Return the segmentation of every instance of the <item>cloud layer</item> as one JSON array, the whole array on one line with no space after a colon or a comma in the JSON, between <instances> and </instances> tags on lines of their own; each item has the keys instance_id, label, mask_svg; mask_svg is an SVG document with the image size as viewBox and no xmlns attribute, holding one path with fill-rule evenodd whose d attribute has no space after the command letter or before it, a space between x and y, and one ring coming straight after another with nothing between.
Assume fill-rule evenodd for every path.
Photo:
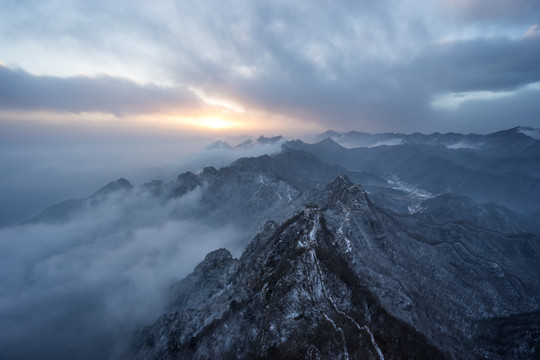
<instances>
[{"instance_id":1,"label":"cloud layer","mask_svg":"<svg viewBox=\"0 0 540 360\"><path fill-rule=\"evenodd\" d=\"M200 187L179 198L172 199L156 197L137 187L132 190L109 194L102 202L72 212L68 218L52 224L32 223L0 227L0 348L4 358L91 359L115 359L128 343L134 330L153 321L162 313L167 301L167 290L172 283L188 274L211 251L225 246L237 257L251 234L223 220L219 225L195 215L200 213L202 191ZM113 169L125 168L126 157L135 157L143 181L153 180L159 171L170 176L163 178L166 182L175 178L182 171L196 171L206 166L221 167L243 156L257 156L279 152L281 142L238 149L211 149L198 151L187 149L191 155L174 160L175 149L172 143L158 151L151 157L144 160L144 152L131 147L127 154L116 154L117 159L107 158L107 164L99 161L100 156L90 149L67 147L55 156L59 169L26 171L24 162L47 167L38 156L41 152L31 148L27 159L16 158L9 164L0 155L0 164L19 186L0 181L0 199L4 200L10 192L13 196L13 204L2 202L0 214L10 212L13 207L32 208L42 200L29 193L29 188L36 188L36 194L53 193L65 200L72 187L77 191L98 181ZM63 167L76 166L66 154L78 151L75 160L83 159L87 168L70 171ZM167 164L154 163L158 156L168 160ZM152 163L157 167L144 169Z\"/></svg>"},{"instance_id":2,"label":"cloud layer","mask_svg":"<svg viewBox=\"0 0 540 360\"><path fill-rule=\"evenodd\" d=\"M54 225L34 224L0 229L0 347L4 358L94 359L99 358L116 358L127 342L135 329L154 320L163 312L168 286L188 273L210 251L223 246L239 253L238 243L243 234L232 226L214 227L197 220L171 218L172 211L188 211L197 206L200 193L196 190L179 199L165 203L144 194L114 194L96 208L90 208L68 222Z\"/></svg>"},{"instance_id":3,"label":"cloud layer","mask_svg":"<svg viewBox=\"0 0 540 360\"><path fill-rule=\"evenodd\" d=\"M156 179L168 182L176 178L180 172L191 171L196 172L206 166L222 167L241 157L257 156L280 152L280 143L252 148L231 150L217 149L209 150L203 148L216 139L212 137L205 137L173 132L163 133L158 130L147 131L125 129L122 123L112 126L101 124L55 124L24 121L4 124L0 133L0 166L3 170L3 175L0 179L0 227L22 221L48 206L72 198L82 198L89 195L108 182L123 177L138 185ZM246 139L242 136L230 140L231 145L235 145Z\"/></svg>"},{"instance_id":4,"label":"cloud layer","mask_svg":"<svg viewBox=\"0 0 540 360\"><path fill-rule=\"evenodd\" d=\"M0 109L9 110L39 110L66 111L75 113L86 112L97 112L110 113L118 115L160 112L166 113L180 110L188 115L202 108L202 101L191 91L177 87L171 88L165 88L152 85L140 85L131 80L124 78L105 76L92 77L82 76L69 77L65 78L48 76L38 76L32 75L22 70L13 70L0 65Z\"/></svg>"},{"instance_id":5,"label":"cloud layer","mask_svg":"<svg viewBox=\"0 0 540 360\"><path fill-rule=\"evenodd\" d=\"M540 82L540 32L534 30L539 26L540 4L535 0L461 1L440 0L431 3L391 0L353 4L346 2L273 1L269 3L242 1L227 2L207 1L202 4L178 1L165 1L151 6L144 2L114 3L100 1L91 3L54 1L9 3L2 15L1 40L8 45L2 61L20 66L31 73L9 67L0 68L2 101L0 108L43 109L77 112L94 111L128 114L163 112L189 113L210 105L195 94L202 92L210 97L235 102L252 114L283 117L292 122L314 122L323 127L377 131L473 131L490 131L517 124L538 126L540 108L522 99L515 101L528 108L507 108L526 114L520 118L492 118L489 110L497 101L487 99L474 105L483 111L475 112L475 124L467 126L461 118L470 116L465 109L444 110L430 106L434 97L449 93L516 91L515 96L528 95L519 91L522 87ZM81 72L91 74L85 77L73 75Z\"/></svg>"}]
</instances>

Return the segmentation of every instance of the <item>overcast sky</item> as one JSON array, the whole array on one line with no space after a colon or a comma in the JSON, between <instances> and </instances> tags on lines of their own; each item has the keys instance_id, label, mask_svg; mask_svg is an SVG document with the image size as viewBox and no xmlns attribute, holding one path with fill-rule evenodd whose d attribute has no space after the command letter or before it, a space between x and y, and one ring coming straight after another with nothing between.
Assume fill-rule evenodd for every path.
<instances>
[{"instance_id":1,"label":"overcast sky","mask_svg":"<svg viewBox=\"0 0 540 360\"><path fill-rule=\"evenodd\" d=\"M448 131L484 133L520 125L540 126L540 2L536 0L332 1L126 1L0 0L0 62L0 118L3 123L18 121L50 121L56 117L72 122L121 122L126 131L133 125L156 128L185 130L215 128L241 133L297 134L329 129L346 130L415 132Z\"/></svg>"}]
</instances>

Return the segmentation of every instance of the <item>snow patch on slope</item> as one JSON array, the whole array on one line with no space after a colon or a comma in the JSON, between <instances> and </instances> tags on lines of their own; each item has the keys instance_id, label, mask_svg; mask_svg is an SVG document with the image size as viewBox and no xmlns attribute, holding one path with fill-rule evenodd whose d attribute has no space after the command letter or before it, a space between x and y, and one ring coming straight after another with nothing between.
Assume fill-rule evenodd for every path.
<instances>
[{"instance_id":1,"label":"snow patch on slope","mask_svg":"<svg viewBox=\"0 0 540 360\"><path fill-rule=\"evenodd\" d=\"M459 149L476 149L480 148L482 144L474 144L462 142L458 142L450 145L446 145L447 148L456 150Z\"/></svg>"},{"instance_id":2,"label":"snow patch on slope","mask_svg":"<svg viewBox=\"0 0 540 360\"><path fill-rule=\"evenodd\" d=\"M519 132L536 140L540 140L540 129L536 129L527 127L520 127L519 130Z\"/></svg>"},{"instance_id":3,"label":"snow patch on slope","mask_svg":"<svg viewBox=\"0 0 540 360\"><path fill-rule=\"evenodd\" d=\"M395 146L404 144L404 142L402 138L391 138L391 139L380 141L374 144L369 146L369 148L380 146Z\"/></svg>"},{"instance_id":4,"label":"snow patch on slope","mask_svg":"<svg viewBox=\"0 0 540 360\"><path fill-rule=\"evenodd\" d=\"M407 193L412 202L408 207L409 212L410 214L422 212L423 210L421 203L423 201L434 197L434 195L428 192L413 185L409 184L402 180L396 175L390 175L387 179L387 181L392 188L394 189L403 191Z\"/></svg>"}]
</instances>

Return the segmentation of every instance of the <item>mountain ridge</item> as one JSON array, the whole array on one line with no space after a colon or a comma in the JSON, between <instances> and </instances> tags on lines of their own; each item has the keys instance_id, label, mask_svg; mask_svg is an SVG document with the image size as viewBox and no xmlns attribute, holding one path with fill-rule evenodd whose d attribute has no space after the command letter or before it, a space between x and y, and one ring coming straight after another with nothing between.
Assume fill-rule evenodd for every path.
<instances>
[{"instance_id":1,"label":"mountain ridge","mask_svg":"<svg viewBox=\"0 0 540 360\"><path fill-rule=\"evenodd\" d=\"M135 187L127 180L123 178L119 178L118 180L109 182L109 183L86 198L80 199L70 199L51 206L23 222L23 224L28 224L44 222L55 223L65 221L77 214L78 212L87 207L92 207L100 203L112 194L120 192L129 192Z\"/></svg>"},{"instance_id":2,"label":"mountain ridge","mask_svg":"<svg viewBox=\"0 0 540 360\"><path fill-rule=\"evenodd\" d=\"M265 230L255 238L237 263L233 263L229 253L222 249L209 254L190 277L196 276L205 268L216 269L212 264L215 258L227 259L222 273L227 279L220 290L209 297L209 302L225 298L224 305L210 305L222 309L206 318L203 325L191 325L190 315L182 315L182 306L176 305L174 315L163 317L154 326L144 329L137 341L150 345L140 349L137 358L169 358L186 357L194 359L201 359L221 357L243 359L305 358L310 359L347 357L381 359L383 355L387 359L401 358L406 355L420 359L445 357L411 327L388 314L358 280L333 248L331 235L318 208L311 207L296 215L280 226L272 222L265 224ZM348 295L363 304L360 309L354 308L352 300L347 306L336 294L346 290L340 288L352 289ZM188 329L196 329L194 336L185 335L186 325ZM195 305L196 301L191 301L187 307ZM187 277L185 281L191 282L192 278ZM348 311L356 311L352 316ZM309 341L316 337L317 342Z\"/></svg>"},{"instance_id":3,"label":"mountain ridge","mask_svg":"<svg viewBox=\"0 0 540 360\"><path fill-rule=\"evenodd\" d=\"M375 308L379 300L384 321L397 321L414 328L423 340L421 348L429 352L436 358L452 358L471 359L487 353L494 358L499 358L489 341L475 347L476 339L481 336L475 325L486 319L510 315L520 310L534 311L540 307L540 272L533 264L522 259L539 259L538 237L528 238L510 237L472 225L454 224L439 225L426 223L418 218L396 218L373 205L364 190L342 175L326 186L313 188L307 198L312 199L305 209L280 225L270 221L246 249L239 261L228 260L229 265L219 283L210 297L199 306L196 300L188 300L189 306L173 305L174 311L141 332L136 344L152 344L147 348L139 348L139 358L173 358L177 355L203 359L225 354L232 358L274 358L307 355L308 344L300 350L288 342L289 326L296 327L295 318L311 320L302 327L311 329L328 324L339 324L353 334L366 324L351 321L336 309L351 309L359 302L351 300L347 284L339 281L338 272L361 281L365 300L373 296ZM378 345L380 354L370 340L385 344L386 328L372 328L368 320L367 325L373 336L365 337L360 348L355 348L347 338L338 346L340 338L328 339L330 352L322 354L318 348L320 358L335 358L342 356L377 358L400 358L411 351L407 346L397 355L383 345ZM330 301L319 298L316 302L295 301L288 289L297 294L304 285L309 287L321 281L313 277L297 283L297 279L315 273L320 277L333 279L327 286L337 286L336 294L343 294ZM325 275L315 271L300 272L284 270L289 255L301 256L315 250L313 260L326 256L333 259L325 264ZM284 309L291 304L297 304L285 312L289 317L278 317L272 329L272 321L264 315L267 307ZM275 300L252 311L253 319L245 324L246 304L260 304L261 297ZM324 307L317 318L302 306L306 303ZM336 317L331 321L321 320L322 313L328 314L332 311ZM526 356L535 350L526 344L519 354ZM250 342L241 342L252 334L264 334ZM368 313L358 310L355 314L366 321ZM223 339L229 348L220 348L216 339ZM229 341L231 331L242 334ZM313 266L301 261L293 266ZM211 320L198 316L208 312ZM242 290L254 285L252 292ZM215 314L209 309L221 309ZM190 287L183 294L191 294Z\"/></svg>"},{"instance_id":4,"label":"mountain ridge","mask_svg":"<svg viewBox=\"0 0 540 360\"><path fill-rule=\"evenodd\" d=\"M515 140L513 135L508 138L504 133L492 136L503 139L489 150L489 154L473 148L452 149L440 144L408 143L386 146L346 148L328 138L318 143L310 144L298 140L285 143L285 147L311 153L330 165L339 165L347 169L361 170L374 173L387 179L395 175L406 182L435 195L450 192L471 197L479 202L494 202L520 212L525 213L538 210L540 195L540 171L537 165L540 158L540 141L520 135L520 139L525 138L525 142ZM509 156L514 149L516 154Z\"/></svg>"}]
</instances>

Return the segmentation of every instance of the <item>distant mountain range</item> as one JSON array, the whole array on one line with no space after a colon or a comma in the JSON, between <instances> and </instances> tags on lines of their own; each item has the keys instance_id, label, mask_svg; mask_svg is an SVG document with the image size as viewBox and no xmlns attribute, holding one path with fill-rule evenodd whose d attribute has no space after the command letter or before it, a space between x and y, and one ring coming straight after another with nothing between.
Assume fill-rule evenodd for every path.
<instances>
[{"instance_id":1,"label":"distant mountain range","mask_svg":"<svg viewBox=\"0 0 540 360\"><path fill-rule=\"evenodd\" d=\"M519 126L514 128L485 135L449 133L443 134L439 133L425 134L418 133L410 134L389 133L377 134L370 134L361 132L353 131L345 133L340 133L331 130L315 137L320 141L329 138L348 148L363 147L390 146L408 144L441 145L451 149L476 149L486 153L493 151L496 155L507 154L520 155L523 151L528 153L535 152L538 156L538 144L536 140L540 140L540 130L528 127L523 127Z\"/></svg>"},{"instance_id":2,"label":"distant mountain range","mask_svg":"<svg viewBox=\"0 0 540 360\"><path fill-rule=\"evenodd\" d=\"M313 144L276 137L241 143L240 147L282 143L282 152L253 158L241 158L220 169L206 167L199 171L182 173L173 182L155 180L134 188L125 178L111 183L86 199L68 201L53 206L30 219L30 223L67 221L113 196L148 196L167 204L197 191L197 205L189 208L171 207L170 218L196 218L208 224L234 224L246 230L246 237L237 241L248 246L239 260L223 249L210 253L192 274L171 287L168 311L154 323L138 331L125 358L186 359L277 359L292 358L315 359L478 359L535 359L540 357L540 146L537 129L519 127L487 135L436 134L378 134L326 132ZM207 151L236 151L226 143L213 143Z\"/></svg>"},{"instance_id":3,"label":"distant mountain range","mask_svg":"<svg viewBox=\"0 0 540 360\"><path fill-rule=\"evenodd\" d=\"M234 146L229 145L227 141L222 140L218 140L213 142L207 146L206 145L206 150L219 150L248 149L254 147L258 145L269 145L279 143L284 141L283 136L277 136L268 138L261 135L257 140L247 139L240 143Z\"/></svg>"},{"instance_id":4,"label":"distant mountain range","mask_svg":"<svg viewBox=\"0 0 540 360\"><path fill-rule=\"evenodd\" d=\"M299 141L287 142L287 147L312 153L328 164L340 165L348 169L355 169L372 172L386 178L396 176L402 181L422 189L432 194L452 193L458 195L468 196L479 202L494 202L514 210L526 213L538 210L540 202L540 141L528 135L533 129L518 127L512 129L487 135L433 134L429 135L417 134L408 135L392 134L371 135L353 132L337 136L337 133L329 133L339 140L334 141L329 137L315 144L309 144ZM351 144L354 140L357 144L362 143L364 147L346 148L335 141ZM455 144L467 144L467 146L455 146Z\"/></svg>"}]
</instances>

